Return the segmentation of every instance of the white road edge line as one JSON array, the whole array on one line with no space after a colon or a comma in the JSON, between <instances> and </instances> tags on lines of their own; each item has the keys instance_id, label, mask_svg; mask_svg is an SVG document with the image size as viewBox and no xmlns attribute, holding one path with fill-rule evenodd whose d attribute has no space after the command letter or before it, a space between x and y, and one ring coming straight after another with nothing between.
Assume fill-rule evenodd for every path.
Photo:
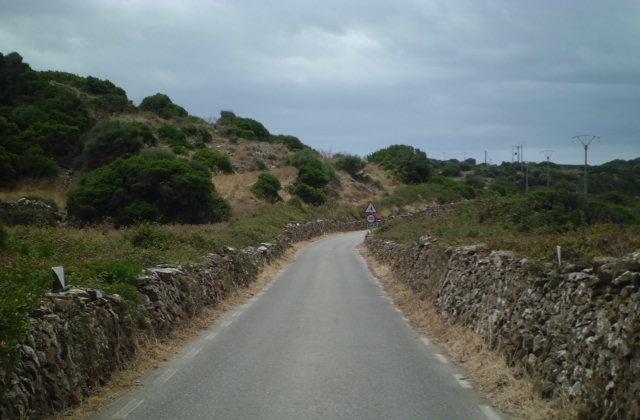
<instances>
[{"instance_id":1,"label":"white road edge line","mask_svg":"<svg viewBox=\"0 0 640 420\"><path fill-rule=\"evenodd\" d=\"M185 358L191 358L198 354L202 349L203 348L193 348L187 353L182 357Z\"/></svg>"},{"instance_id":2,"label":"white road edge line","mask_svg":"<svg viewBox=\"0 0 640 420\"><path fill-rule=\"evenodd\" d=\"M167 382L178 370L173 368L169 368L165 370L165 372L160 376L159 376L155 382L157 384L162 384Z\"/></svg>"},{"instance_id":3,"label":"white road edge line","mask_svg":"<svg viewBox=\"0 0 640 420\"><path fill-rule=\"evenodd\" d=\"M434 353L435 357L442 363L447 363L449 362L447 358L443 355L439 353Z\"/></svg>"},{"instance_id":4,"label":"white road edge line","mask_svg":"<svg viewBox=\"0 0 640 420\"><path fill-rule=\"evenodd\" d=\"M471 383L467 381L463 374L453 374L454 377L458 383L462 388L471 389L472 387Z\"/></svg>"},{"instance_id":5,"label":"white road edge line","mask_svg":"<svg viewBox=\"0 0 640 420\"><path fill-rule=\"evenodd\" d=\"M220 325L221 328L225 328L229 326L232 322L231 320L227 320L223 321Z\"/></svg>"},{"instance_id":6,"label":"white road edge line","mask_svg":"<svg viewBox=\"0 0 640 420\"><path fill-rule=\"evenodd\" d=\"M144 400L145 399L141 399L139 400L133 399L123 407L115 413L113 417L111 418L120 419L124 419L140 405L141 405Z\"/></svg>"},{"instance_id":7,"label":"white road edge line","mask_svg":"<svg viewBox=\"0 0 640 420\"><path fill-rule=\"evenodd\" d=\"M399 313L402 313L401 309L400 309L396 307L393 308Z\"/></svg>"},{"instance_id":8,"label":"white road edge line","mask_svg":"<svg viewBox=\"0 0 640 420\"><path fill-rule=\"evenodd\" d=\"M427 346L431 345L430 344L430 340L427 337L421 336L420 339L423 343L424 344Z\"/></svg>"},{"instance_id":9,"label":"white road edge line","mask_svg":"<svg viewBox=\"0 0 640 420\"><path fill-rule=\"evenodd\" d=\"M409 319L405 316L402 317L405 322L409 323Z\"/></svg>"},{"instance_id":10,"label":"white road edge line","mask_svg":"<svg viewBox=\"0 0 640 420\"><path fill-rule=\"evenodd\" d=\"M487 405L479 405L479 407L482 412L488 420L501 420L501 418L496 412L493 408Z\"/></svg>"},{"instance_id":11,"label":"white road edge line","mask_svg":"<svg viewBox=\"0 0 640 420\"><path fill-rule=\"evenodd\" d=\"M210 341L211 340L215 339L215 338L218 334L217 330L216 332L213 332L209 334L205 337L205 339Z\"/></svg>"}]
</instances>

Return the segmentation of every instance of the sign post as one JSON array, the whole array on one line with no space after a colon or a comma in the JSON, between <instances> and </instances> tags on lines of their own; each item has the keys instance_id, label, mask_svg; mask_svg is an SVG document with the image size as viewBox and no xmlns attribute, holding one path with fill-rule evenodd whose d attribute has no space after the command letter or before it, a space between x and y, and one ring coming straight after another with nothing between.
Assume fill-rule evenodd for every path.
<instances>
[{"instance_id":1,"label":"sign post","mask_svg":"<svg viewBox=\"0 0 640 420\"><path fill-rule=\"evenodd\" d=\"M367 227L370 230L376 227L376 225L378 221L377 215L377 211L374 205L370 202L367 207L365 211L366 215Z\"/></svg>"}]
</instances>

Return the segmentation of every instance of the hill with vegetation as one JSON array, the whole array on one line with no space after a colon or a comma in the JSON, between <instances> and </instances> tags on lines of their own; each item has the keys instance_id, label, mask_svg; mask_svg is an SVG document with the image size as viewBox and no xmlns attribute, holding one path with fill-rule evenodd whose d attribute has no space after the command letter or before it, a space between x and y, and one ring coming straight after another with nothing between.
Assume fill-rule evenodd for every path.
<instances>
[{"instance_id":1,"label":"hill with vegetation","mask_svg":"<svg viewBox=\"0 0 640 420\"><path fill-rule=\"evenodd\" d=\"M293 135L273 134L261 122L223 110L215 122L193 116L164 93L153 93L135 106L123 89L108 81L56 71L34 71L16 52L0 56L0 290L0 353L7 354L27 331L23 316L35 307L47 289L50 266L64 265L70 284L101 289L124 296L134 312L139 298L134 280L144 267L161 263L184 264L198 261L214 247L251 245L275 239L286 224L322 218L362 218L363 203L375 200L382 215L419 209L429 203L460 202L455 213L439 220L429 219L388 223L379 233L391 239L412 241L426 231L452 243L485 242L548 259L553 244L561 242L577 260L601 253L620 254L639 246L640 228L640 159L612 162L590 168L590 194L582 195L580 166L529 164L529 192L524 189L525 173L521 164L482 165L472 160L430 160L425 152L409 145L392 145L363 157L347 154L331 155L314 150Z\"/></svg>"}]
</instances>

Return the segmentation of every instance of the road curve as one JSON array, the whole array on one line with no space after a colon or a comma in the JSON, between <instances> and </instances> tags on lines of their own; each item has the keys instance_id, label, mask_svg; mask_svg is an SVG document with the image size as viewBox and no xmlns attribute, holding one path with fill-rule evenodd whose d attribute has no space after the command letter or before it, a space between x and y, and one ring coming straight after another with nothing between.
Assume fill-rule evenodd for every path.
<instances>
[{"instance_id":1,"label":"road curve","mask_svg":"<svg viewBox=\"0 0 640 420\"><path fill-rule=\"evenodd\" d=\"M464 419L499 418L484 399L478 396L456 368L430 343L411 329L381 288L354 247L363 241L364 233L358 232L333 236L313 243L302 250L292 265L278 275L262 294L226 316L190 344L172 360L143 379L143 384L115 400L95 415L97 419L129 418L136 419Z\"/></svg>"}]
</instances>

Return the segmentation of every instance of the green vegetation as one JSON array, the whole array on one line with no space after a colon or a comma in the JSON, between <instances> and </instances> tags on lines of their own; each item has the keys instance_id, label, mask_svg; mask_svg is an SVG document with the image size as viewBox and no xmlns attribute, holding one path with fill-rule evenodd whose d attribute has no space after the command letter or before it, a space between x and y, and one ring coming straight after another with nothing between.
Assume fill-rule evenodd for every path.
<instances>
[{"instance_id":1,"label":"green vegetation","mask_svg":"<svg viewBox=\"0 0 640 420\"><path fill-rule=\"evenodd\" d=\"M299 170L297 179L293 185L293 192L302 200L306 203L314 205L321 205L327 201L326 185L336 177L334 169L330 165L319 160L315 153L310 150L304 150L297 152L288 162Z\"/></svg>"},{"instance_id":2,"label":"green vegetation","mask_svg":"<svg viewBox=\"0 0 640 420\"><path fill-rule=\"evenodd\" d=\"M158 135L161 141L169 145L175 154L186 154L186 150L191 148L191 146L187 140L186 134L179 128L173 125L169 124L163 124L158 130Z\"/></svg>"},{"instance_id":3,"label":"green vegetation","mask_svg":"<svg viewBox=\"0 0 640 420\"><path fill-rule=\"evenodd\" d=\"M156 140L147 124L137 123L125 123L117 121L104 121L99 123L90 131L88 139L85 146L84 153L87 166L92 169L102 166L119 158L126 158L136 154L141 150L144 145L151 145L155 144Z\"/></svg>"},{"instance_id":4,"label":"green vegetation","mask_svg":"<svg viewBox=\"0 0 640 420\"><path fill-rule=\"evenodd\" d=\"M203 223L220 221L227 218L230 210L228 204L216 194L208 172L191 165L186 161L133 157L125 160L119 160L86 175L68 195L68 212L71 217L83 223L98 223L111 220L118 225L128 225L136 222L145 221L168 223Z\"/></svg>"},{"instance_id":5,"label":"green vegetation","mask_svg":"<svg viewBox=\"0 0 640 420\"><path fill-rule=\"evenodd\" d=\"M450 244L486 243L491 249L509 249L530 257L548 262L552 261L555 245L561 245L566 259L584 263L597 255L608 255L619 256L640 247L640 198L629 198L626 207L597 196L585 200L583 195L550 189L541 189L527 195L521 194L506 196L490 193L481 199L461 203L451 215L443 217L391 222L380 229L379 235L384 238L404 242L410 242L427 233L438 237Z\"/></svg>"},{"instance_id":6,"label":"green vegetation","mask_svg":"<svg viewBox=\"0 0 640 420\"><path fill-rule=\"evenodd\" d=\"M258 121L248 118L237 117L232 111L221 111L220 116L216 124L221 127L223 135L232 136L248 140L269 141L271 140L271 136L268 130Z\"/></svg>"},{"instance_id":7,"label":"green vegetation","mask_svg":"<svg viewBox=\"0 0 640 420\"><path fill-rule=\"evenodd\" d=\"M215 150L207 149L201 149L196 151L192 158L193 161L202 163L214 173L220 172L229 173L233 172L233 168L229 157L221 152Z\"/></svg>"},{"instance_id":8,"label":"green vegetation","mask_svg":"<svg viewBox=\"0 0 640 420\"><path fill-rule=\"evenodd\" d=\"M272 137L273 142L283 144L288 149L292 151L299 151L305 149L306 147L297 137L289 135L276 135Z\"/></svg>"},{"instance_id":9,"label":"green vegetation","mask_svg":"<svg viewBox=\"0 0 640 420\"><path fill-rule=\"evenodd\" d=\"M139 105L139 109L152 112L164 119L179 118L188 116L187 110L173 103L167 95L161 93L157 93L154 95L145 97Z\"/></svg>"},{"instance_id":10,"label":"green vegetation","mask_svg":"<svg viewBox=\"0 0 640 420\"><path fill-rule=\"evenodd\" d=\"M365 167L366 163L363 159L356 155L348 155L339 155L336 160L335 165L337 169L342 170L348 173L353 179L358 179L360 173Z\"/></svg>"},{"instance_id":11,"label":"green vegetation","mask_svg":"<svg viewBox=\"0 0 640 420\"><path fill-rule=\"evenodd\" d=\"M415 184L427 181L431 174L431 169L426 154L422 151L414 147L403 145L393 145L375 152L367 157L367 161L379 164L382 167L392 172L397 179L407 184Z\"/></svg>"},{"instance_id":12,"label":"green vegetation","mask_svg":"<svg viewBox=\"0 0 640 420\"><path fill-rule=\"evenodd\" d=\"M270 173L264 173L260 174L256 183L252 185L251 190L254 195L259 198L266 200L270 202L274 202L281 201L281 197L279 196L279 192L281 189L281 184L278 178Z\"/></svg>"}]
</instances>

